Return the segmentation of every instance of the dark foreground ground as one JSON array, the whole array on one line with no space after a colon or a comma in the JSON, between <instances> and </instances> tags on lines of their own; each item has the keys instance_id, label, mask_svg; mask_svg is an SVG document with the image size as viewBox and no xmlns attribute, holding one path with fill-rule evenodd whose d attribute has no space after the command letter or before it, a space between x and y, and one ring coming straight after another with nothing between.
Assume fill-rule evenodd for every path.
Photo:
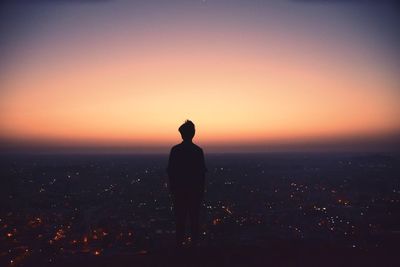
<instances>
[{"instance_id":1,"label":"dark foreground ground","mask_svg":"<svg viewBox=\"0 0 400 267\"><path fill-rule=\"evenodd\" d=\"M151 251L144 251L137 253L129 253L109 255L78 255L66 258L65 257L55 258L53 261L46 264L39 260L41 266L78 267L89 266L103 267L110 266L197 266L303 266L398 266L399 255L396 252L396 244L386 248L379 248L371 250L364 250L356 248L339 248L333 244L321 243L312 244L298 241L271 241L271 243L263 247L251 246L200 247L196 249L191 249L187 248L180 250L173 248L168 248ZM38 266L34 258L29 261L22 266Z\"/></svg>"}]
</instances>

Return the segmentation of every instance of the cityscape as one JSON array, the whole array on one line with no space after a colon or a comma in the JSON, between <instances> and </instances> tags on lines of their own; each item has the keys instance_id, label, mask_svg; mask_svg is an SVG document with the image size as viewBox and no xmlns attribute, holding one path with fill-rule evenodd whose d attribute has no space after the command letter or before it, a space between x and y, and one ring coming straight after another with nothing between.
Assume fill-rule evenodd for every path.
<instances>
[{"instance_id":1,"label":"cityscape","mask_svg":"<svg viewBox=\"0 0 400 267\"><path fill-rule=\"evenodd\" d=\"M201 247L255 246L261 249L275 240L285 243L298 242L304 244L333 244L337 247L351 250L371 252L393 246L400 241L400 163L400 156L392 154L296 153L281 153L255 154L206 154L207 169L205 198L201 213ZM3 155L1 161L1 209L0 218L1 248L0 261L2 266L57 266L65 260L77 257L95 258L116 255L151 255L152 251L173 247L175 235L172 204L168 191L168 181L166 173L167 155L44 155Z\"/></svg>"},{"instance_id":2,"label":"cityscape","mask_svg":"<svg viewBox=\"0 0 400 267\"><path fill-rule=\"evenodd\" d=\"M397 267L400 238L400 30L400 1L286 0L150 0L142 1L80 0L7 0L0 3L0 267L300 267Z\"/></svg>"}]
</instances>

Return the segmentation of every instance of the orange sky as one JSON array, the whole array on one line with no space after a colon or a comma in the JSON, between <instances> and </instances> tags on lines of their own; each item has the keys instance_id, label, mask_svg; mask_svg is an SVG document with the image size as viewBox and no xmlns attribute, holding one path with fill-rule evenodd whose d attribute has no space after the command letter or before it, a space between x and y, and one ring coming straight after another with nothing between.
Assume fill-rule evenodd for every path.
<instances>
[{"instance_id":1,"label":"orange sky","mask_svg":"<svg viewBox=\"0 0 400 267\"><path fill-rule=\"evenodd\" d=\"M135 30L93 31L93 35L86 35L77 30L67 37L59 33L50 40L32 40L6 67L1 77L0 138L8 140L49 141L76 144L93 144L166 145L180 141L177 129L185 119L192 119L197 127L197 141L202 144L273 143L301 140L383 135L398 133L400 113L398 104L400 84L394 69L376 47L362 44L364 40L347 35L341 39L325 40L312 32L299 32L272 27L269 31L246 24L234 29L227 28L227 19L222 23L213 22L213 31L195 20L187 27L170 22L171 26L141 33Z\"/></svg>"}]
</instances>

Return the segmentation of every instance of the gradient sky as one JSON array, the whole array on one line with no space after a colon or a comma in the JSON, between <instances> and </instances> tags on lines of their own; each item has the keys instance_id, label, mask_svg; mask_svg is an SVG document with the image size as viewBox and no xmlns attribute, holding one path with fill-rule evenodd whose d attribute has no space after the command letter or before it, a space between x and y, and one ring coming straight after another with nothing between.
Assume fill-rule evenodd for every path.
<instances>
[{"instance_id":1,"label":"gradient sky","mask_svg":"<svg viewBox=\"0 0 400 267\"><path fill-rule=\"evenodd\" d=\"M217 1L172 1L42 0L38 1L12 1L1 3L0 38L0 138L3 144L30 145L34 144L67 146L166 147L180 141L177 129L185 119L193 120L197 128L197 143L216 150L260 151L269 147L297 147L301 144L340 144L349 149L362 139L362 146L368 147L369 142L390 144L389 139L398 137L400 130L400 54L399 9L395 1L284 1ZM299 146L307 150L307 145Z\"/></svg>"}]
</instances>

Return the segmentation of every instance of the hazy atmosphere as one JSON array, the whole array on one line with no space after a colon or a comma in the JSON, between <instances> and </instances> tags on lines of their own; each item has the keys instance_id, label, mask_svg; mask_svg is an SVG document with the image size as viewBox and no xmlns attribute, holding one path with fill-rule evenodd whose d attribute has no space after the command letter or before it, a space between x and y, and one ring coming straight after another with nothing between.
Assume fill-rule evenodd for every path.
<instances>
[{"instance_id":1,"label":"hazy atmosphere","mask_svg":"<svg viewBox=\"0 0 400 267\"><path fill-rule=\"evenodd\" d=\"M278 266L282 267L345 266L357 267L398 266L400 238L400 1L373 0L4 0L0 5L0 266L17 267L133 267L188 267L245 267Z\"/></svg>"},{"instance_id":2,"label":"hazy atmosphere","mask_svg":"<svg viewBox=\"0 0 400 267\"><path fill-rule=\"evenodd\" d=\"M1 3L0 40L0 135L2 146L13 148L37 147L130 149L134 151L164 151L170 144L179 142L180 138L177 128L186 119L194 120L197 130L196 141L210 151L248 151L334 149L392 149L400 131L399 51L400 39L398 9L394 1L256 1L88 1L60 1L6 1Z\"/></svg>"}]
</instances>

